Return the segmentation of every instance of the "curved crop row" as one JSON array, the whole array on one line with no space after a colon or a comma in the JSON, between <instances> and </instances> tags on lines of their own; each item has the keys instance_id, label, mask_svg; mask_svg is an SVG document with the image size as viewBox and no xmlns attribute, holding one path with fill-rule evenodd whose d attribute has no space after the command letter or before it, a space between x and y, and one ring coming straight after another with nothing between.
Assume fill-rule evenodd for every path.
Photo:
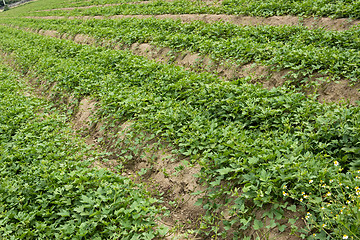
<instances>
[{"instance_id":1,"label":"curved crop row","mask_svg":"<svg viewBox=\"0 0 360 240\"><path fill-rule=\"evenodd\" d=\"M337 18L341 18L345 17L358 19L360 16L360 0L300 0L267 0L263 1L253 0L224 0L222 3L225 12L229 14L235 14L266 17L273 16L293 15L298 16L328 16Z\"/></svg>"},{"instance_id":2,"label":"curved crop row","mask_svg":"<svg viewBox=\"0 0 360 240\"><path fill-rule=\"evenodd\" d=\"M209 24L201 22L181 23L175 20L142 19L130 18L132 19L108 20L74 20L12 19L4 20L5 23L36 29L55 30L62 33L77 34L87 34L96 38L116 41L127 44L151 42L158 46L165 46L176 50L198 52L205 55L209 55L216 59L230 59L242 64L254 62L272 66L279 69L290 69L306 77L312 74L321 74L337 78L346 78L356 82L360 77L360 44L359 40L360 30L356 29L341 32L327 31L320 29L310 30L304 27L290 26L276 27L272 26L244 27L226 23L217 23Z\"/></svg>"},{"instance_id":3,"label":"curved crop row","mask_svg":"<svg viewBox=\"0 0 360 240\"><path fill-rule=\"evenodd\" d=\"M67 3L62 2L57 4L51 3L50 4L46 2L45 4L43 3L41 4L42 8L42 10L55 9L55 8L84 7L89 7L102 5L113 4L122 4L131 3L129 4L136 3L140 3L144 1L149 1L147 0L85 0L83 1L70 1Z\"/></svg>"},{"instance_id":4,"label":"curved crop row","mask_svg":"<svg viewBox=\"0 0 360 240\"><path fill-rule=\"evenodd\" d=\"M344 17L358 19L360 18L360 4L359 0L354 1L332 0L310 0L300 1L296 0L288 1L283 0L279 1L271 0L262 1L254 0L249 1L241 0L224 0L221 5L207 5L206 2L200 1L183 0L169 1L160 0L154 1L148 4L127 4L119 6L111 6L87 9L78 9L70 11L60 11L50 12L53 14L67 16L104 15L135 14L133 15L144 14L187 14L192 13L231 14L257 16L267 17L281 15L312 16L327 16L339 18ZM50 15L48 12L36 13L32 12L31 15L42 16Z\"/></svg>"},{"instance_id":5,"label":"curved crop row","mask_svg":"<svg viewBox=\"0 0 360 240\"><path fill-rule=\"evenodd\" d=\"M265 223L251 215L252 207L262 208L265 204L288 200L297 205L281 204L264 214L272 219L270 228L277 226L282 231L287 227L274 220L281 218L284 208L296 212L301 205L309 211L305 218L308 224L306 229L297 229L297 225L292 225L292 230L303 237L313 238L311 234L316 233L316 238L325 239L332 237L340 238L344 235L356 237L360 234L358 209L360 208L359 171L359 107L343 107L335 105L323 105L300 94L281 88L269 91L242 81L224 82L209 74L198 74L185 71L178 67L158 64L133 55L125 51L117 51L74 44L70 41L48 38L0 26L0 45L3 51L12 52L16 58L16 62L23 67L23 71L34 71L49 80L55 82L58 89L71 92L77 96L91 95L97 98L102 106L98 114L122 121L136 118L138 127L154 133L179 147L179 152L190 157L203 166L199 177L208 185L208 193L201 203L210 213L222 207L218 202L218 197L225 194L235 201L230 203L229 217L223 220L226 227L240 226L235 233L240 237L243 229L251 227L258 230ZM219 229L214 225L209 234L216 234ZM288 220L294 224L295 219ZM249 199L253 205L248 204Z\"/></svg>"},{"instance_id":6,"label":"curved crop row","mask_svg":"<svg viewBox=\"0 0 360 240\"><path fill-rule=\"evenodd\" d=\"M153 198L137 184L125 177L117 175L105 170L96 170L89 168L92 160L84 161L91 150L73 136L65 122L65 117L51 111L49 106L39 99L22 95L25 86L19 81L20 76L2 66L0 66L0 189L0 234L2 239L152 239L156 236L160 236L159 229L155 221L161 210L157 205L159 201Z\"/></svg>"},{"instance_id":7,"label":"curved crop row","mask_svg":"<svg viewBox=\"0 0 360 240\"><path fill-rule=\"evenodd\" d=\"M64 0L60 1L56 0L48 0L44 1L32 1L27 3L21 7L11 8L11 13L8 15L12 16L22 14L28 14L29 12L36 11L34 12L52 9L63 8L82 7L98 5L114 4L118 4L129 3L136 1L137 2L147 1L145 0L88 0L80 1ZM2 15L6 15L9 13L3 12ZM9 4L10 2L8 1L4 1ZM1 4L3 3L2 1Z\"/></svg>"}]
</instances>

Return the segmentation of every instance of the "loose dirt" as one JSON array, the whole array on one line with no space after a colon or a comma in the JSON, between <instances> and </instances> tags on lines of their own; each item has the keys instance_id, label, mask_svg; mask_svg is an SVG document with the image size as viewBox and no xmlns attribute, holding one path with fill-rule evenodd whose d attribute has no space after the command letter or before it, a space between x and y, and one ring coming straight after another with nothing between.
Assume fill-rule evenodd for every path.
<instances>
[{"instance_id":1,"label":"loose dirt","mask_svg":"<svg viewBox=\"0 0 360 240\"><path fill-rule=\"evenodd\" d=\"M165 206L171 211L170 215L161 219L159 223L167 226L172 230L165 239L196 239L195 236L186 234L186 230L192 229L196 226L199 219L205 212L201 207L195 206L195 202L203 195L192 195L192 193L205 190L199 183L195 176L200 170L200 166L196 165L185 167L181 167L186 159L181 156L173 154L170 147L166 147L166 143L161 143L159 148L159 142L155 141L146 141L136 146L131 146L140 149L142 153L130 163L125 164L121 174L147 186L148 190L157 196L161 193ZM96 100L88 98L82 98L72 120L72 127L86 139L87 144L92 145L96 148L115 153L122 150L114 147L112 141L125 140L128 134L132 129L133 121L127 121L122 123L116 128L102 128L107 125L103 122L94 122L92 121L100 104ZM106 161L107 162L97 161L93 163L93 167L100 168L104 168L117 173L116 167L124 162L114 155L110 155ZM106 139L105 144L98 141L103 138ZM66 102L72 101L72 99L67 99Z\"/></svg>"},{"instance_id":2,"label":"loose dirt","mask_svg":"<svg viewBox=\"0 0 360 240\"><path fill-rule=\"evenodd\" d=\"M165 205L171 212L170 216L161 219L159 224L164 224L172 230L165 239L186 239L184 238L196 239L195 235L190 235L186 234L186 230L195 228L199 219L205 212L201 207L195 206L195 202L203 195L192 195L192 193L204 190L194 175L200 172L200 166L194 165L186 167L181 167L187 158L173 154L170 147L166 147L165 143L160 143L156 141L146 141L134 147L142 151L137 158L126 164L121 174L147 186L148 190L157 196L161 193ZM119 152L120 149L114 148L112 143L118 139L125 140L128 134L132 129L133 121L122 122L117 128L103 128L107 124L99 122L95 123L91 121L100 105L94 100L87 98L82 98L72 122L74 129L81 133L83 137L87 139L87 143L103 149L109 152ZM113 155L105 162L98 161L94 163L94 167L107 169L116 172L116 166L123 162L117 157ZM105 145L98 142L100 138L107 139Z\"/></svg>"}]
</instances>

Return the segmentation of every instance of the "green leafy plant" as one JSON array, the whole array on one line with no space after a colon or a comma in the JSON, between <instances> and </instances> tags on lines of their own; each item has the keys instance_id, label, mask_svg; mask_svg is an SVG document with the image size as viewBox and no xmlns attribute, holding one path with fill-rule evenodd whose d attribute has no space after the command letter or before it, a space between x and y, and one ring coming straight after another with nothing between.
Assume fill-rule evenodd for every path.
<instances>
[{"instance_id":1,"label":"green leafy plant","mask_svg":"<svg viewBox=\"0 0 360 240\"><path fill-rule=\"evenodd\" d=\"M108 16L115 15L164 14L191 14L193 13L204 14L208 13L213 14L229 14L267 17L289 15L304 17L323 16L337 18L348 18L359 19L359 1L341 0L304 0L300 1L296 0L282 0L278 1L272 0L266 0L262 1L254 0L224 0L220 5L212 4L208 4L204 1L181 0L169 1L160 0L143 3L131 4L125 4L132 0L112 1L114 0L98 1L93 1L83 1L75 2L67 1L61 3L57 2L48 2L42 1L34 8L30 8L25 11L19 11L23 15L29 15L42 16L56 15L67 16L94 16L103 15ZM37 10L82 6L99 5L104 5L100 7L56 10L50 11L39 11ZM126 3L114 6L105 5L109 3Z\"/></svg>"},{"instance_id":2,"label":"green leafy plant","mask_svg":"<svg viewBox=\"0 0 360 240\"><path fill-rule=\"evenodd\" d=\"M145 19L136 19L132 18L117 20L69 20L9 19L3 21L13 25L34 29L55 30L61 33L74 34L86 34L101 41L105 39L126 44L150 42L157 46L168 47L177 51L185 51L198 52L204 55L210 55L213 59L222 60L227 59L240 64L255 63L268 66L277 69L290 69L294 74L289 74L289 78L299 86L312 84L307 80L314 75L326 76L333 80L345 78L355 82L359 79L359 47L358 40L360 31L356 29L340 32L328 31L321 29L310 30L304 27L294 26L284 26L280 27L268 26L246 27L225 23L217 23L209 24L201 22L185 23L173 20Z\"/></svg>"},{"instance_id":3,"label":"green leafy plant","mask_svg":"<svg viewBox=\"0 0 360 240\"><path fill-rule=\"evenodd\" d=\"M192 163L200 164L199 180L207 187L206 195L198 202L208 211L200 226L200 234L223 238L228 233L222 229L238 229L233 234L233 238L243 238L247 229L252 228L260 232L265 224L253 216L253 212L267 205L273 205L275 210L265 211L264 216L271 216L270 228L276 227L280 232L292 227L292 233L310 239L317 233L327 239L359 236L357 211L346 210L346 217L336 218L337 211L322 213L322 203L327 201L326 193L318 190L320 180L327 183L336 179L352 189L340 196L332 199L335 209L348 200L358 207L358 200L354 199L358 185L358 178L354 177L359 169L359 107L330 104L321 104L315 100L283 87L269 91L259 86L249 84L245 78L226 83L210 73L193 73L176 66L160 64L126 52L99 47L78 45L70 41L45 37L0 25L0 48L15 57L13 62L21 66L22 73L34 74L40 79L48 79L49 83L57 82L53 90L61 95L70 92L76 97L92 96L98 100L99 106L96 120L111 119L108 127L114 127L116 122L134 121L133 127L124 145L123 157L131 156L130 162L142 155L134 147L143 140L142 131L150 132L159 139L174 144L176 152L189 157ZM275 221L284 218L284 212L297 210L301 206L314 217L306 218L308 226L297 228L293 218L289 221L290 226ZM343 185L331 185L329 192L333 195L343 193ZM89 204L82 197L82 191L79 198L79 206ZM123 212L130 218L139 219L137 214ZM86 208L75 208L81 212L93 214ZM331 224L331 229L321 228L323 224ZM310 202L304 201L304 195L311 196ZM224 207L229 210L226 216L221 213ZM138 210L139 204L133 207Z\"/></svg>"},{"instance_id":4,"label":"green leafy plant","mask_svg":"<svg viewBox=\"0 0 360 240\"><path fill-rule=\"evenodd\" d=\"M164 230L156 224L155 220L163 210L157 206L159 200L153 198L137 184L125 177L120 176L105 170L96 170L89 168L91 161L85 159L85 154L88 156L90 150L80 140L74 138L66 123L66 118L47 107L43 100L32 97L25 97L22 92L25 86L20 82L20 76L1 65L0 70L0 161L1 165L0 176L2 180L0 184L0 236L5 239L135 239L153 239L164 234ZM93 157L97 158L97 152L92 152Z\"/></svg>"}]
</instances>

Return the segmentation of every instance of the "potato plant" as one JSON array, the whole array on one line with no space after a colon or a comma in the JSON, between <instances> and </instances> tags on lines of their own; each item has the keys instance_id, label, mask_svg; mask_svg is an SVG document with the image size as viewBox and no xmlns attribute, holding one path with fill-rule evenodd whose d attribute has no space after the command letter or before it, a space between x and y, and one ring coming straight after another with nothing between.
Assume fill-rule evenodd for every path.
<instances>
[{"instance_id":1,"label":"potato plant","mask_svg":"<svg viewBox=\"0 0 360 240\"><path fill-rule=\"evenodd\" d=\"M25 28L55 30L61 33L76 34L85 34L100 40L105 39L126 44L150 42L157 46L169 47L176 51L189 51L211 56L215 60L231 60L239 64L256 63L269 66L275 69L285 69L293 71L293 75L289 74L290 78L296 82L303 81L304 86L315 83L309 81L309 77L315 75L324 77L334 81L343 78L350 79L353 83L357 82L360 76L359 33L358 29L339 32L320 29L310 30L304 27L294 26L284 26L280 27L268 26L249 27L218 22L220 23L207 24L203 22L183 23L173 20L143 19L132 18L117 20L70 20L8 19L3 22Z\"/></svg>"},{"instance_id":2,"label":"potato plant","mask_svg":"<svg viewBox=\"0 0 360 240\"><path fill-rule=\"evenodd\" d=\"M60 10L48 12L34 12L38 9L29 9L31 15L42 16L52 15L73 16L115 15L126 14L134 15L147 14L221 14L255 16L265 17L291 15L302 17L323 17L359 19L360 15L360 4L359 0L352 1L348 0L284 0L277 1L273 0L267 0L263 1L255 0L225 0L218 4L208 4L204 1L178 0L173 1L158 0L148 3L140 4L127 4L116 6L107 6L95 8L83 9L77 9L64 11ZM29 15L29 11L22 13ZM51 5L47 5L51 8Z\"/></svg>"},{"instance_id":3,"label":"potato plant","mask_svg":"<svg viewBox=\"0 0 360 240\"><path fill-rule=\"evenodd\" d=\"M91 163L101 155L90 150L81 139L77 139L71 131L67 123L67 117L53 110L51 105L38 98L24 95L25 86L19 74L1 65L0 70L0 213L0 239L145 239L149 240L165 235L166 229L156 223L157 218L164 212L158 205L160 201L152 197L142 187L126 177L120 176L103 169L97 170L90 167Z\"/></svg>"},{"instance_id":4,"label":"potato plant","mask_svg":"<svg viewBox=\"0 0 360 240\"><path fill-rule=\"evenodd\" d=\"M248 83L244 78L225 83L210 73L195 73L170 65L163 65L132 54L127 51L117 51L99 47L79 45L67 40L55 39L1 26L0 45L2 51L13 54L16 63L21 66L23 73L33 72L40 77L57 83L54 91L71 93L78 97L93 96L99 101L98 119L109 118L119 121L134 120L135 126L134 131L148 131L156 134L158 138L177 146L177 152L190 157L192 161L200 164L202 168L199 178L207 187L206 196L199 202L208 212L199 231L204 235L225 237L214 222L220 219L215 213L226 203L230 216L220 220L226 229L237 226L233 237L243 239L243 230L250 228L259 229L266 224L252 215L252 209L261 209L267 204L274 204L276 212L267 211L263 214L274 220L267 228L275 227L282 231L289 227L274 221L283 218L284 209L292 211L306 210L303 217L307 223L306 227L298 229L294 223L296 219L289 219L293 233L303 238L314 239L338 239L347 236L356 239L359 235L359 153L359 107L323 104L287 88L276 88L270 91ZM219 204L219 198L234 200Z\"/></svg>"}]
</instances>

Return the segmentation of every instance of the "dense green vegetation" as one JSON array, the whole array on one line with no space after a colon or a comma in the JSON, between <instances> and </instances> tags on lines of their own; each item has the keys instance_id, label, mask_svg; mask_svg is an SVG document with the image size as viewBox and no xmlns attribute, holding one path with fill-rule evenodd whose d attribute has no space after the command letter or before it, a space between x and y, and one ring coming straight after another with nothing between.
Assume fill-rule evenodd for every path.
<instances>
[{"instance_id":1,"label":"dense green vegetation","mask_svg":"<svg viewBox=\"0 0 360 240\"><path fill-rule=\"evenodd\" d=\"M177 0L60 11L36 12L43 9L133 2L129 0L50 0L40 0L1 14L0 38L0 51L9 55L19 72L30 76L43 85L52 86L54 96L71 95L75 105L84 97L97 99L98 109L91 123L101 122L109 137L100 141L116 151L107 154L121 161L118 170L141 159L140 142L168 143L176 154L188 157L177 170L200 163L199 181L206 186L205 195L197 202L207 211L194 231L204 239L250 239L255 236L266 237L266 229L276 228L281 232L286 230L303 239L360 239L360 107L332 104L324 104L284 86L270 91L248 83L248 78L225 82L210 73L194 73L172 65L160 64L134 55L127 51L118 51L103 47L80 45L70 41L46 37L13 28L52 30L72 35L86 34L102 42L117 44L150 43L178 51L190 51L210 56L215 60L230 60L239 64L254 63L270 66L273 70L284 69L291 70L291 78L302 82L296 84L307 87L311 76L316 76L324 81L346 79L357 85L360 75L360 32L358 27L340 32L294 26L274 27L270 26L248 27L219 22L211 24L201 22L183 23L173 20L146 19L88 20L55 20L16 18L31 15L37 16L58 15L67 16L137 14L219 13L268 17L280 15L346 17L359 19L360 1L322 0L261 1L225 0L219 5L203 1ZM168 231L157 223L164 210L159 206L163 203L144 190L144 186L122 176L103 170L89 168L93 160L105 155L92 150L73 134L66 122L70 119L41 99L23 96L24 87L20 75L0 65L0 172L2 181L0 185L0 238L11 239L158 239ZM127 121L134 123L125 138L110 139L118 124ZM249 229L256 230L252 236L247 235Z\"/></svg>"},{"instance_id":2,"label":"dense green vegetation","mask_svg":"<svg viewBox=\"0 0 360 240\"><path fill-rule=\"evenodd\" d=\"M87 1L73 1L68 3L70 4L62 4L61 7L75 7L92 6L97 5L114 4L129 3L146 1L148 0L135 0L137 1L131 0L89 0ZM51 4L51 8L54 8L53 4L52 6Z\"/></svg>"},{"instance_id":3,"label":"dense green vegetation","mask_svg":"<svg viewBox=\"0 0 360 240\"><path fill-rule=\"evenodd\" d=\"M359 107L347 107L335 105L323 105L298 93L282 88L269 91L247 83L242 78L232 82L223 82L211 74L195 74L170 65L162 65L133 55L126 51L116 51L98 47L78 45L70 41L49 38L1 26L0 44L1 50L13 54L16 64L22 67L23 72L34 72L51 82L56 82L57 91L70 92L77 97L94 96L101 105L98 114L99 119L104 117L121 121L136 119L136 129L149 131L179 147L179 153L191 157L192 161L201 164L202 170L199 176L208 188L207 194L200 203L208 210L200 229L205 234L225 236L226 232L220 230L214 222L219 216L215 214L222 206L219 202L219 197L227 196L230 218L222 219L226 229L232 226L238 226L233 236L244 239L242 230L251 227L257 230L265 224L259 219L253 219L252 208L261 209L266 203L274 204L273 208L264 214L272 219L269 227L277 227L282 231L287 227L274 220L283 218L283 210L300 211L304 207L308 213L303 216L307 221L307 226L301 230L294 224L296 218L288 220L295 234L312 239L338 239L346 235L357 239L360 233L359 148L360 127Z\"/></svg>"},{"instance_id":4,"label":"dense green vegetation","mask_svg":"<svg viewBox=\"0 0 360 240\"><path fill-rule=\"evenodd\" d=\"M95 5L112 4L125 3L130 2L134 2L131 0L88 0L84 1L80 0L72 1L74 0L49 0L45 1L31 1L26 3L26 5L25 5L20 8L16 7L17 8L12 8L12 11L8 13L3 13L8 15L11 16L24 14L28 14L29 12L36 11L59 8L70 7L79 7ZM11 3L19 1L20 0L5 0L6 3ZM0 1L0 6L2 6L4 2ZM137 0L137 2L140 2L145 0Z\"/></svg>"},{"instance_id":5,"label":"dense green vegetation","mask_svg":"<svg viewBox=\"0 0 360 240\"><path fill-rule=\"evenodd\" d=\"M105 170L96 170L88 167L94 161L88 158L92 155L96 159L99 155L94 151L91 155L91 150L72 134L66 123L67 118L63 115L54 111L51 106L40 99L24 96L23 92L26 87L19 76L2 65L0 69L0 187L0 239L152 239L164 232L164 228L159 228L155 222L157 216L162 212L158 206L159 201L153 198L137 184L125 177L120 176Z\"/></svg>"},{"instance_id":6,"label":"dense green vegetation","mask_svg":"<svg viewBox=\"0 0 360 240\"><path fill-rule=\"evenodd\" d=\"M61 33L76 34L80 33L89 35L101 40L106 39L126 44L150 42L158 46L166 46L178 51L190 51L212 56L215 59L229 59L242 64L254 62L280 69L289 69L294 71L295 80L301 75L305 83L308 76L319 73L323 76L329 76L333 79L344 78L357 82L360 76L360 41L360 29L339 32L320 29L310 30L304 27L294 26L284 26L280 27L268 26L238 26L227 23L221 23L207 24L201 21L183 24L176 20L142 19L130 18L132 19L106 20L73 20L7 19L2 22L22 27L29 27L34 29L56 30Z\"/></svg>"},{"instance_id":7,"label":"dense green vegetation","mask_svg":"<svg viewBox=\"0 0 360 240\"><path fill-rule=\"evenodd\" d=\"M222 3L225 12L229 14L237 14L266 17L273 16L291 15L300 16L328 16L338 18L345 17L358 19L360 16L360 0L300 0L254 0L224 0Z\"/></svg>"},{"instance_id":8,"label":"dense green vegetation","mask_svg":"<svg viewBox=\"0 0 360 240\"><path fill-rule=\"evenodd\" d=\"M242 0L224 0L220 5L208 4L204 1L178 0L170 1L159 0L144 4L130 4L113 7L107 7L84 9L80 9L69 11L56 11L36 13L32 12L31 15L63 15L67 16L82 15L107 15L130 14L177 14L200 13L232 14L241 15L260 16L265 17L283 15L308 16L328 16L336 18L344 17L358 19L360 18L360 1L340 0L294 0L288 1L282 0L278 1L274 0L267 0L263 1L255 0L248 1ZM80 2L75 4L68 4L64 6L78 6L87 5L89 4ZM104 4L111 1L94 1L93 4ZM50 9L55 7L48 4Z\"/></svg>"}]
</instances>

